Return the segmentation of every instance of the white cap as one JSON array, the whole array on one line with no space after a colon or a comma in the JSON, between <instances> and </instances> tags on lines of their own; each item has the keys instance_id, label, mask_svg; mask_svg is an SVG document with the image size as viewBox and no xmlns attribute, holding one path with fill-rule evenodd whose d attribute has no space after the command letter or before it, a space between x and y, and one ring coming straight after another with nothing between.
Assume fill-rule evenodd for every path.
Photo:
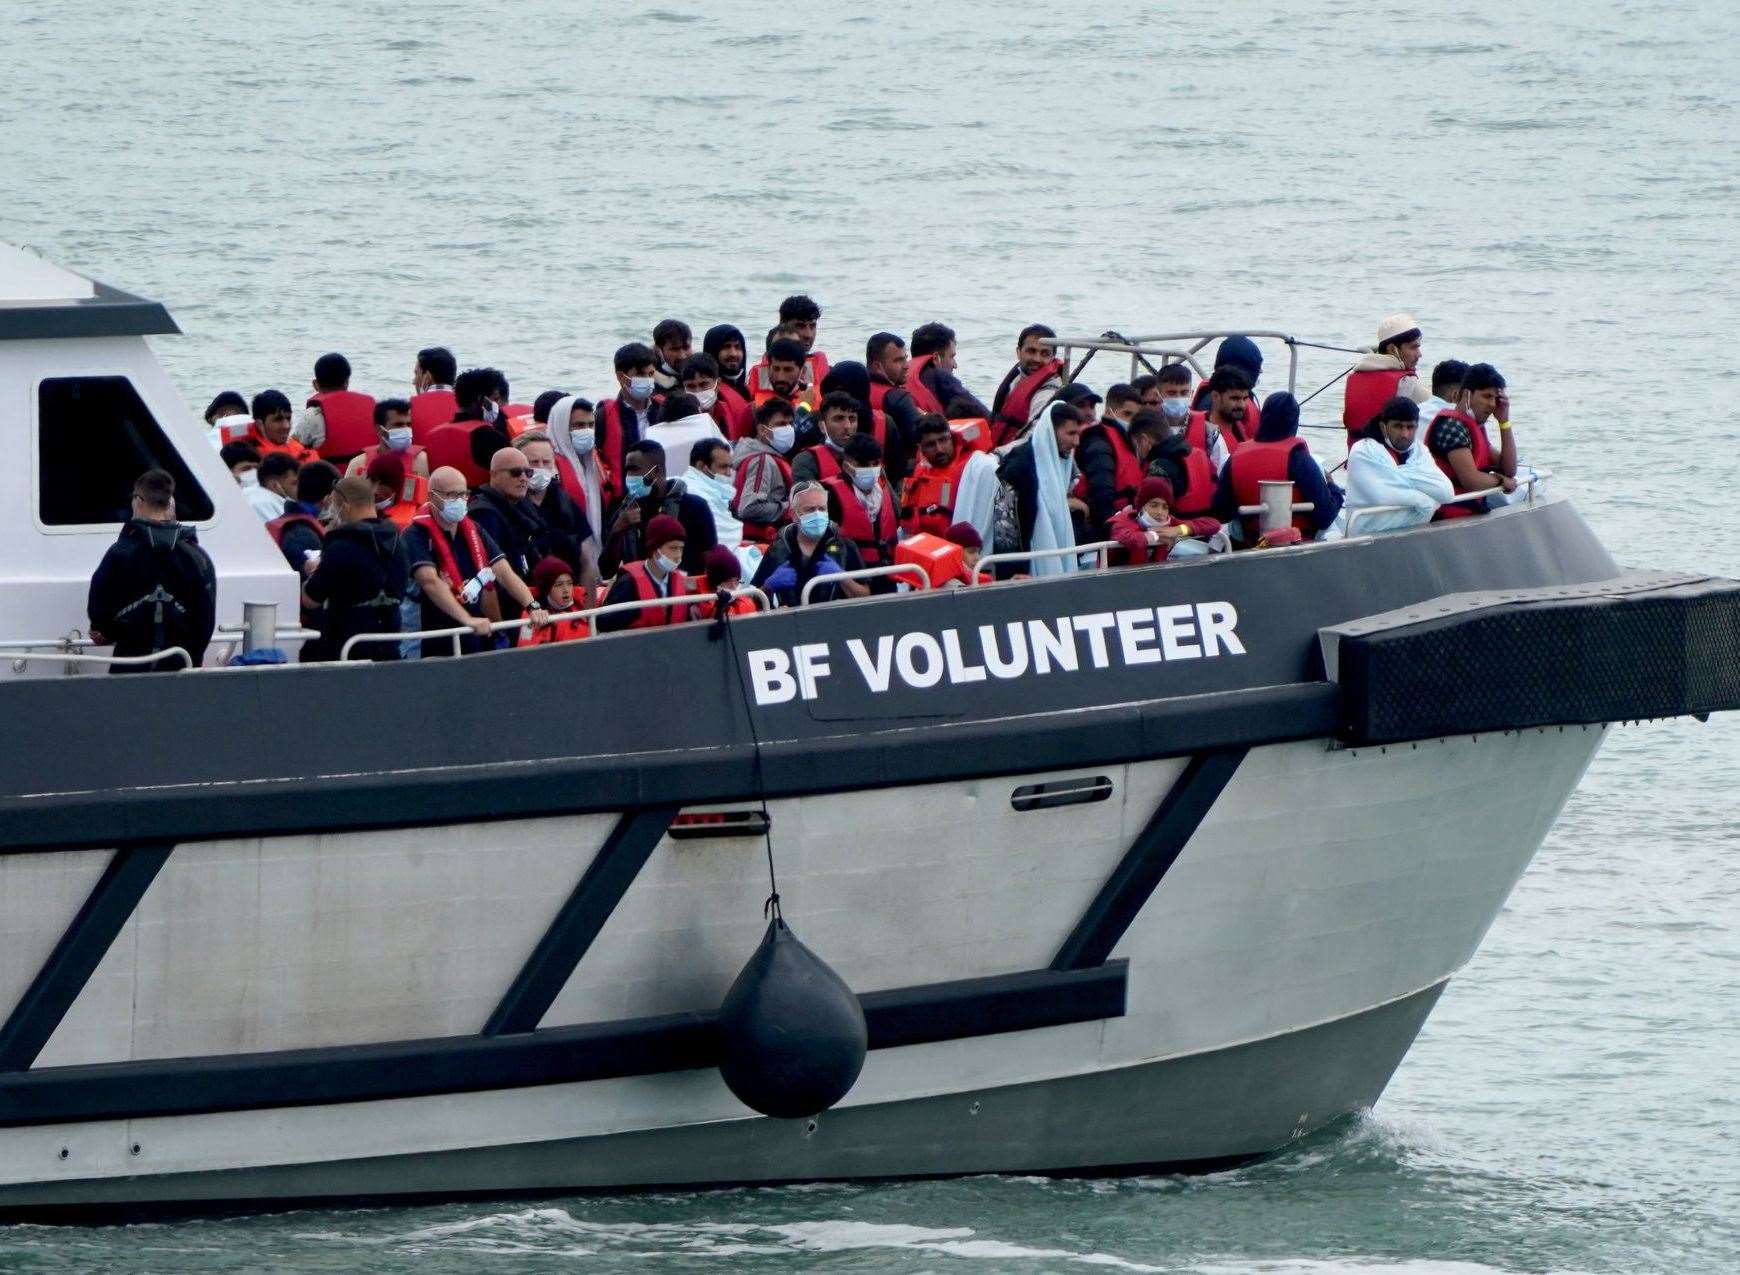
<instances>
[{"instance_id":1,"label":"white cap","mask_svg":"<svg viewBox=\"0 0 1740 1275\"><path fill-rule=\"evenodd\" d=\"M1405 313L1398 313L1385 318L1378 327L1377 344L1380 348L1386 342L1411 333L1419 334L1419 326L1413 316Z\"/></svg>"}]
</instances>

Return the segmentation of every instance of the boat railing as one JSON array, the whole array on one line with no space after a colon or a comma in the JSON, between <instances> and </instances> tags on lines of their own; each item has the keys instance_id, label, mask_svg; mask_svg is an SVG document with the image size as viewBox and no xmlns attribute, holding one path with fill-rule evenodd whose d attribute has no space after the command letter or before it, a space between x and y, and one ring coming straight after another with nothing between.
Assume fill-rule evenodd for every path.
<instances>
[{"instance_id":1,"label":"boat railing","mask_svg":"<svg viewBox=\"0 0 1740 1275\"><path fill-rule=\"evenodd\" d=\"M72 648L96 645L88 639L64 638L60 639L28 639L0 642L0 648L9 658L14 672L22 672L25 664L32 661L58 662L70 666L91 665L114 667L129 667L154 664L165 659L179 658L180 668L166 671L184 671L195 667L190 653L183 647L170 647L157 652L133 656L93 654ZM60 646L59 650L44 650L36 648ZM65 672L72 673L77 669L69 666Z\"/></svg>"},{"instance_id":2,"label":"boat railing","mask_svg":"<svg viewBox=\"0 0 1740 1275\"><path fill-rule=\"evenodd\" d=\"M1287 389L1297 394L1298 352L1302 347L1358 355L1369 353L1369 347L1357 348L1303 340L1285 332L1269 330L1231 329L1128 336L1111 330L1097 337L1073 336L1055 338L1055 344L1068 372L1068 380L1073 381L1094 355L1100 352L1129 355L1131 380L1145 371L1155 373L1168 362L1185 362L1201 379L1210 375L1196 357L1210 342L1235 335L1279 341L1287 347L1289 360ZM1086 352L1080 363L1071 367L1071 353L1078 350Z\"/></svg>"},{"instance_id":3,"label":"boat railing","mask_svg":"<svg viewBox=\"0 0 1740 1275\"><path fill-rule=\"evenodd\" d=\"M339 661L349 660L352 649L360 645L382 643L397 644L406 641L451 638L452 652L456 656L462 653L461 640L467 636L478 636L473 626L455 626L449 628L403 632L359 633L347 638L340 649ZM532 627L530 619L520 618L493 622L488 626L491 635L513 629L527 629Z\"/></svg>"},{"instance_id":4,"label":"boat railing","mask_svg":"<svg viewBox=\"0 0 1740 1275\"><path fill-rule=\"evenodd\" d=\"M913 563L902 563L875 566L824 575L817 575L805 584L800 594L800 605L808 605L815 589L851 580L857 581L904 575L913 578L917 592L927 590L930 586L929 576L923 568Z\"/></svg>"},{"instance_id":5,"label":"boat railing","mask_svg":"<svg viewBox=\"0 0 1740 1275\"><path fill-rule=\"evenodd\" d=\"M1095 555L1096 567L1104 569L1108 564L1110 552L1121 547L1116 541L1100 541L1058 549L998 552L983 556L976 565L973 572L973 585L988 583L979 577L988 569L1002 563L1019 562L1030 562L1036 559L1079 557L1091 553Z\"/></svg>"},{"instance_id":6,"label":"boat railing","mask_svg":"<svg viewBox=\"0 0 1740 1275\"><path fill-rule=\"evenodd\" d=\"M598 616L648 609L667 609L682 606L691 606L713 600L717 594L709 592L605 604L601 606L563 614L562 618L590 620ZM732 601L742 597L749 597L755 601L760 612L768 610L771 604L767 595L758 587L746 585L728 592Z\"/></svg>"},{"instance_id":7,"label":"boat railing","mask_svg":"<svg viewBox=\"0 0 1740 1275\"><path fill-rule=\"evenodd\" d=\"M1350 509L1344 539L1352 539L1360 517L1409 512L1411 507L1393 504L1365 506ZM1551 472L1537 472L1517 481L1520 488L1526 491L1526 503L1533 504L1537 485L1552 477ZM1499 489L1486 489L1453 495L1449 500L1441 503L1464 503L1484 500Z\"/></svg>"}]
</instances>

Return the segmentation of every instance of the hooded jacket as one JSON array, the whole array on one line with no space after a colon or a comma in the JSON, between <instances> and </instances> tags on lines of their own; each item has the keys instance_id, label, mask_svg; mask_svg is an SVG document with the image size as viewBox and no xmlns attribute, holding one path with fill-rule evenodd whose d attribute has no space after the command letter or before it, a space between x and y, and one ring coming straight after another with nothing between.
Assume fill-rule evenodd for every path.
<instances>
[{"instance_id":1,"label":"hooded jacket","mask_svg":"<svg viewBox=\"0 0 1740 1275\"><path fill-rule=\"evenodd\" d=\"M1312 524L1319 534L1333 525L1346 495L1325 477L1321 468L1306 447L1298 447L1289 455L1287 472L1299 499L1313 503ZM1289 392L1277 391L1264 402L1255 442L1260 443L1280 442L1298 435L1300 417L1299 404ZM1224 524L1238 519L1238 501L1232 482L1236 454L1221 471L1213 511Z\"/></svg>"},{"instance_id":2,"label":"hooded jacket","mask_svg":"<svg viewBox=\"0 0 1740 1275\"><path fill-rule=\"evenodd\" d=\"M744 366L735 378L722 377L721 383L729 386L738 393L745 403L751 402L751 396L747 382L748 362L747 355L749 347L741 330L733 324L719 324L708 329L704 335L702 345L703 351L717 360L720 350L727 342L734 341L744 350Z\"/></svg>"}]
</instances>

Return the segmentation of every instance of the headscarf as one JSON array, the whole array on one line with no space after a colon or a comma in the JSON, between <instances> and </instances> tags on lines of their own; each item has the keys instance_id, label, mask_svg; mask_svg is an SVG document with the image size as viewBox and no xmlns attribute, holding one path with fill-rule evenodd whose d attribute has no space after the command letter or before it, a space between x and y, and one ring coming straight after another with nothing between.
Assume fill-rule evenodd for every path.
<instances>
[{"instance_id":1,"label":"headscarf","mask_svg":"<svg viewBox=\"0 0 1740 1275\"><path fill-rule=\"evenodd\" d=\"M582 458L575 447L571 435L571 417L578 395L569 395L557 400L548 414L546 430L557 453L568 461L579 480L584 498L585 511L591 531L586 543L591 545L595 552L601 552L602 525L605 514L602 495L602 476L595 448Z\"/></svg>"},{"instance_id":2,"label":"headscarf","mask_svg":"<svg viewBox=\"0 0 1740 1275\"><path fill-rule=\"evenodd\" d=\"M1035 551L1069 548L1076 544L1073 523L1067 501L1077 473L1074 459L1061 456L1057 449L1053 417L1060 404L1048 409L1044 417L1045 427L1032 430L1029 437L1033 451L1037 481L1036 513L1030 548ZM1033 576L1075 573L1079 568L1078 555L1065 554L1032 559L1027 566Z\"/></svg>"},{"instance_id":3,"label":"headscarf","mask_svg":"<svg viewBox=\"0 0 1740 1275\"><path fill-rule=\"evenodd\" d=\"M993 545L994 506L998 487L998 465L990 453L973 450L958 478L956 498L953 514L958 522L970 524L979 536L982 545Z\"/></svg>"}]
</instances>

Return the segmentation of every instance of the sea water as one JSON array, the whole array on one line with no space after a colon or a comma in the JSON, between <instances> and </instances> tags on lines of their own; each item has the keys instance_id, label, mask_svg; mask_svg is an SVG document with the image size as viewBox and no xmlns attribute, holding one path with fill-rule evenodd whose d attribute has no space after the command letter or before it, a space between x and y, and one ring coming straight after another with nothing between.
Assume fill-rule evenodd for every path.
<instances>
[{"instance_id":1,"label":"sea water","mask_svg":"<svg viewBox=\"0 0 1740 1275\"><path fill-rule=\"evenodd\" d=\"M404 392L417 347L438 343L507 371L522 401L547 387L609 394L609 352L667 315L739 325L757 341L786 293L808 291L824 305L820 346L856 358L868 333L941 318L960 330L962 376L987 398L1030 320L1077 334L1250 327L1357 346L1397 309L1421 320L1427 361L1492 360L1509 376L1519 444L1628 564L1740 576L1733 491L1740 448L1735 261L1740 255L1740 6L1525 1L1408 8L1326 0L1287 4L901 7L495 0L458 3L0 0L0 237L169 305L187 334L153 343L195 411L221 388L303 390L317 354L342 348L363 391ZM322 1211L120 1228L0 1229L0 1268L27 1270L718 1270L1357 1272L1730 1272L1740 1267L1739 718L1618 727L1471 965L1452 984L1376 1110L1258 1165L1204 1177L1076 1181L1015 1177ZM1339 354L1303 352L1301 398L1347 366ZM1107 356L1084 377L1102 390L1129 367ZM1339 417L1338 385L1307 407L1308 421ZM1272 345L1260 389L1285 385L1287 366ZM1443 810L1478 839L1486 811Z\"/></svg>"}]
</instances>

